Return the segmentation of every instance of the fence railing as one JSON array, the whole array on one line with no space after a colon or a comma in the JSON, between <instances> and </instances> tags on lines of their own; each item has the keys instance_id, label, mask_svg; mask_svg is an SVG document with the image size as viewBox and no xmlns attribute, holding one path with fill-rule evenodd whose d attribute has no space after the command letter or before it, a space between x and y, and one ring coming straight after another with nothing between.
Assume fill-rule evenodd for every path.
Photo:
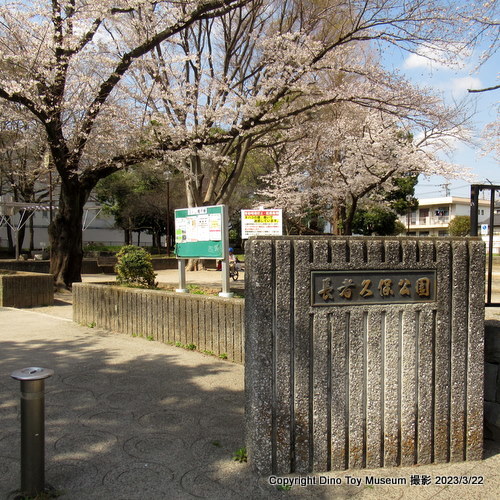
<instances>
[{"instance_id":1,"label":"fence railing","mask_svg":"<svg viewBox=\"0 0 500 500\"><path fill-rule=\"evenodd\" d=\"M496 185L487 185L473 184L471 187L471 200L470 219L471 223L470 236L478 236L479 218L479 195L482 190L490 193L490 211L488 227L487 264L487 277L486 296L485 307L500 307L500 303L492 301L493 255L493 248L495 220L495 201L496 193L500 190L500 186Z\"/></svg>"}]
</instances>

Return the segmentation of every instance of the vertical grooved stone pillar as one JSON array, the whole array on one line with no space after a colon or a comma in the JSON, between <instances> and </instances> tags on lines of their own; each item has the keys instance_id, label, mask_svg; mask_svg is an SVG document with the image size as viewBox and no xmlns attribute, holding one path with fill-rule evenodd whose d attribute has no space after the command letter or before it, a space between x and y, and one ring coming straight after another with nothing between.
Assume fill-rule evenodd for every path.
<instances>
[{"instance_id":1,"label":"vertical grooved stone pillar","mask_svg":"<svg viewBox=\"0 0 500 500\"><path fill-rule=\"evenodd\" d=\"M246 249L245 361L247 447L253 466L262 474L284 474L462 461L482 458L483 392L484 277L485 252L483 243L477 239L425 238L367 238L326 236L322 237L257 237L249 239Z\"/></svg>"}]
</instances>

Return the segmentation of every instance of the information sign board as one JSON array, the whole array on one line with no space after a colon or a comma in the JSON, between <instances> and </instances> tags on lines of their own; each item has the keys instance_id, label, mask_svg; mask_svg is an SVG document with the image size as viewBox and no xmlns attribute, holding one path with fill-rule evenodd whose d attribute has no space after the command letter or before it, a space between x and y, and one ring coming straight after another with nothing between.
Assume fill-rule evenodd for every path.
<instances>
[{"instance_id":1,"label":"information sign board","mask_svg":"<svg viewBox=\"0 0 500 500\"><path fill-rule=\"evenodd\" d=\"M259 209L257 210L241 210L241 218L242 238L247 239L251 236L282 236L282 209Z\"/></svg>"},{"instance_id":2,"label":"information sign board","mask_svg":"<svg viewBox=\"0 0 500 500\"><path fill-rule=\"evenodd\" d=\"M224 258L224 231L228 230L224 226L224 205L219 205L215 206L198 207L175 210L175 253L178 258L199 258L220 259Z\"/></svg>"}]
</instances>

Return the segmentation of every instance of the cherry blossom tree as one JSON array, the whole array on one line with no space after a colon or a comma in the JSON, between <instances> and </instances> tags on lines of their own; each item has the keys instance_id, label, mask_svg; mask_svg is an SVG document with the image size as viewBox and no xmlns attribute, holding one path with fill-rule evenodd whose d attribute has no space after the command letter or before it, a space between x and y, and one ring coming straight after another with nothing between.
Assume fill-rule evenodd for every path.
<instances>
[{"instance_id":1,"label":"cherry blossom tree","mask_svg":"<svg viewBox=\"0 0 500 500\"><path fill-rule=\"evenodd\" d=\"M98 180L123 167L146 159L160 156L159 147L146 149L139 141L141 115L121 87L127 73L136 61L162 42L176 35L197 20L221 15L246 0L167 1L131 0L100 0L96 2L76 0L5 1L0 8L0 98L27 109L42 126L51 159L61 178L61 189L58 212L49 228L51 250L51 268L57 286L70 286L73 281L81 281L83 207ZM136 22L144 9L155 13L156 22L132 47L118 42L109 50L119 33L118 25Z\"/></svg>"},{"instance_id":2,"label":"cherry blossom tree","mask_svg":"<svg viewBox=\"0 0 500 500\"><path fill-rule=\"evenodd\" d=\"M7 0L0 8L0 98L23 107L42 125L51 159L61 178L60 208L49 230L52 249L51 269L59 286L81 280L81 223L84 203L98 180L123 167L153 159L168 169L170 164L184 170L188 201L191 205L228 201L237 185L249 150L263 142L280 142L293 118L299 116L305 119L321 106L348 102L427 124L427 131L438 125L439 119L425 103L429 101L396 75L381 71L375 54L390 45L415 53L424 46L427 56L441 60L452 57L487 33L491 5L476 1L458 4L447 0L311 0L39 0Z\"/></svg>"},{"instance_id":3,"label":"cherry blossom tree","mask_svg":"<svg viewBox=\"0 0 500 500\"><path fill-rule=\"evenodd\" d=\"M362 114L351 105L343 108L342 113L335 117L324 113L317 119L307 123L307 130L301 139L294 143L285 145L277 152L274 172L267 177L267 188L258 193L271 204L284 209L289 216L300 218L314 205L326 219L330 220L336 233L351 234L353 218L360 203L369 197L372 203L399 187L393 181L398 177L421 174L428 175L438 174L447 177L466 177L469 173L458 166L439 159L436 153L441 152L446 135L465 138L461 129L440 130L440 134L431 130L426 130L416 140L405 123L394 116L375 110L367 110Z\"/></svg>"},{"instance_id":4,"label":"cherry blossom tree","mask_svg":"<svg viewBox=\"0 0 500 500\"><path fill-rule=\"evenodd\" d=\"M399 76L382 71L376 53L391 45L442 61L456 57L486 27L487 9L479 16L479 2L451 8L448 2L422 1L405 3L390 0L357 2L294 0L269 1L255 0L219 18L194 23L176 37L162 44L143 58L136 69L134 98L143 103L146 115L154 125L152 131L157 141L176 141L187 136L191 138L190 144L169 158L185 172L187 198L190 206L229 201L238 182L249 150L266 142L292 117L299 115L304 118L313 110L326 104L352 102L364 107L373 107L426 124L429 131L445 120L428 106L429 98L413 88ZM143 17L138 25L123 27L129 38L140 36L155 18Z\"/></svg>"},{"instance_id":5,"label":"cherry blossom tree","mask_svg":"<svg viewBox=\"0 0 500 500\"><path fill-rule=\"evenodd\" d=\"M47 163L48 157L43 132L39 123L28 113L18 106L6 103L0 106L0 194L11 197L13 201L34 204L48 201L49 195L49 172ZM30 250L34 250L32 210L24 210L21 215L22 219L17 223L20 227L15 244L18 248L22 247L27 226L26 221L28 221L30 238L29 243ZM14 244L9 224L7 227L7 232L9 244L9 249L12 253Z\"/></svg>"}]
</instances>

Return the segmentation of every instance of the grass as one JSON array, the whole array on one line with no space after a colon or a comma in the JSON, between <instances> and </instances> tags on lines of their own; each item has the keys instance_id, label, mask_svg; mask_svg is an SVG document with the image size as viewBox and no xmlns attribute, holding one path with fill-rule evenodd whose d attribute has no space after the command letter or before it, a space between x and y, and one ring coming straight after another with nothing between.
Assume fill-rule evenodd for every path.
<instances>
[{"instance_id":1,"label":"grass","mask_svg":"<svg viewBox=\"0 0 500 500\"><path fill-rule=\"evenodd\" d=\"M187 288L190 294L196 295L219 296L221 290L206 286L194 284L188 284ZM175 285L167 284L159 282L157 287L161 290L172 292L177 288ZM232 290L234 294L233 298L244 298L244 290L238 290L236 291Z\"/></svg>"},{"instance_id":2,"label":"grass","mask_svg":"<svg viewBox=\"0 0 500 500\"><path fill-rule=\"evenodd\" d=\"M247 462L248 458L247 452L245 447L242 447L235 452L233 456L233 460L242 463Z\"/></svg>"},{"instance_id":3,"label":"grass","mask_svg":"<svg viewBox=\"0 0 500 500\"><path fill-rule=\"evenodd\" d=\"M178 341L174 342L172 341L168 341L170 342L165 342L166 344L181 348L186 350L190 350L192 351L197 350L197 347L195 343L184 344ZM218 355L213 351L209 350L203 350L202 353L206 355L211 356L217 357L220 359L225 360L229 359L227 353L222 353ZM148 339L149 341L149 336Z\"/></svg>"}]
</instances>

